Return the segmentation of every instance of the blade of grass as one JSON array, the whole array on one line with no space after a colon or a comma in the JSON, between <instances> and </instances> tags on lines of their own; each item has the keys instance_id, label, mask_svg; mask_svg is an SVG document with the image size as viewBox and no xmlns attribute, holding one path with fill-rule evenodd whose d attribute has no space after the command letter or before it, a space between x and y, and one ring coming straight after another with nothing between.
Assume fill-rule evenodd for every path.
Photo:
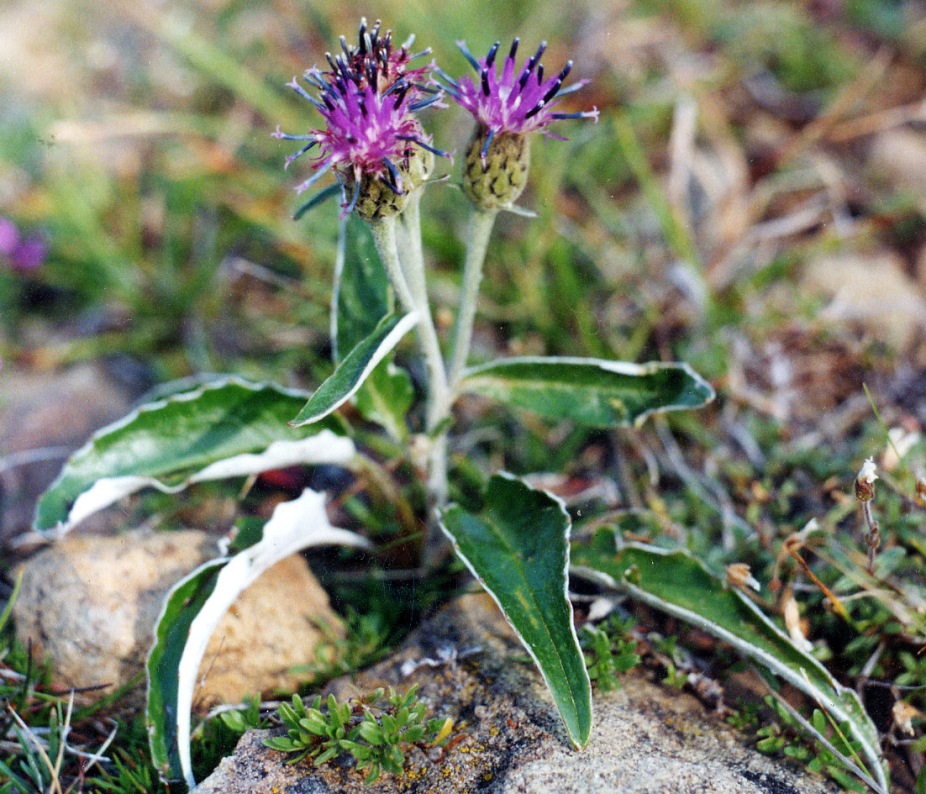
<instances>
[{"instance_id":1,"label":"blade of grass","mask_svg":"<svg viewBox=\"0 0 926 794\"><path fill-rule=\"evenodd\" d=\"M693 239L689 232L677 217L647 158L646 153L637 135L625 113L614 114L612 122L615 137L628 166L639 184L647 201L655 212L667 244L675 255L685 263L692 276L701 289L701 294L708 294L701 270L702 263Z\"/></svg>"}]
</instances>

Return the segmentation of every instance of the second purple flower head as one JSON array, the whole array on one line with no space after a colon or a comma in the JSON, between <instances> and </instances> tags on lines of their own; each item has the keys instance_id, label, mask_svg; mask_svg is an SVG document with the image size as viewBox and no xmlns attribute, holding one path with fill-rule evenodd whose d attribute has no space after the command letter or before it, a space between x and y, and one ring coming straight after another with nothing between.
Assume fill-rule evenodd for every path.
<instances>
[{"instance_id":1,"label":"second purple flower head","mask_svg":"<svg viewBox=\"0 0 926 794\"><path fill-rule=\"evenodd\" d=\"M544 129L558 120L578 118L598 119L598 109L564 114L554 110L562 97L581 88L588 81L580 81L564 89L563 85L574 64L570 60L557 75L546 78L541 60L546 48L545 41L519 70L516 58L520 39L514 39L499 76L496 61L500 43L496 41L484 59L477 60L462 42L456 43L478 75L478 81L469 76L455 80L441 73L448 94L460 105L469 111L478 124L469 146L464 167L464 189L472 201L481 209L502 209L511 207L525 187L529 168L529 134L542 129L550 137L562 138Z\"/></svg>"}]
</instances>

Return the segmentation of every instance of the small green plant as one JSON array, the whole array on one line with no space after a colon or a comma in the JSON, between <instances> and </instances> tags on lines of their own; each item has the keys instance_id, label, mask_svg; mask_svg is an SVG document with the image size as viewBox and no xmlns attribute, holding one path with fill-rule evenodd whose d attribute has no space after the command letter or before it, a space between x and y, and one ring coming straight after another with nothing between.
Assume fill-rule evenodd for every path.
<instances>
[{"instance_id":1,"label":"small green plant","mask_svg":"<svg viewBox=\"0 0 926 794\"><path fill-rule=\"evenodd\" d=\"M71 730L71 720L73 712L73 697L65 707L59 700L49 709L48 723L45 729L32 728L10 707L9 713L13 720L12 733L16 740L16 757L7 763L0 760L0 773L8 779L0 789L1 794L31 794L38 792L63 790L62 779L67 762L66 754L74 755L74 750L68 747L67 738ZM105 752L105 745L98 753ZM93 758L93 754L87 754L87 758Z\"/></svg>"},{"instance_id":2,"label":"small green plant","mask_svg":"<svg viewBox=\"0 0 926 794\"><path fill-rule=\"evenodd\" d=\"M633 625L632 621L622 621L618 618L612 617L607 621L597 626L585 625L580 636L580 642L585 653L586 664L590 678L601 691L609 692L620 688L620 675L639 665L642 659L636 652L636 642L630 634Z\"/></svg>"},{"instance_id":3,"label":"small green plant","mask_svg":"<svg viewBox=\"0 0 926 794\"><path fill-rule=\"evenodd\" d=\"M524 478L539 467L519 466L508 445L475 460L466 441L469 397L493 401L515 414L534 414L524 425L558 423L573 428L575 440L642 424L652 414L699 408L714 398L712 386L684 362L611 360L617 349L595 343L601 357L511 356L473 358L471 349L484 263L496 221L501 214L534 215L516 204L529 182L532 138L569 119L598 119L598 109L572 111L559 103L583 83L566 84L573 62L554 72L544 69L545 42L525 59L516 38L505 53L497 42L482 59L460 47L475 75L455 76L417 59L429 53L395 45L390 32L362 21L356 46L341 38L341 52L288 84L321 120L315 130L273 134L279 141L298 141L286 164L311 151L310 172L297 192L335 180L297 207L297 219L331 199L340 199L340 221L331 306L332 368L311 394L231 377L165 387L162 397L96 434L69 462L38 504L34 529L50 540L61 537L84 518L145 487L173 494L207 481L256 476L295 466L336 466L353 485L344 511L328 510L328 493L309 489L277 506L252 532L241 526L221 555L178 582L165 600L148 663L148 719L153 764L165 780L196 783L191 754L191 714L198 669L210 636L239 593L280 559L312 546L335 545L370 551L377 562L387 560L390 542L401 536L403 565L431 583L446 575L453 553L496 600L542 674L574 748L586 746L593 727L591 681L575 626L569 586L579 556L586 576L723 640L819 702L833 703L832 714L861 745L877 791L888 790L876 731L854 691L846 690L729 583L686 552L639 546L614 533L599 548L572 541L573 517L560 497ZM425 254L421 215L442 155L417 113L456 103L475 125L463 161L459 210L469 221L460 250L459 290L438 292ZM396 722L396 712L421 721L419 710L387 700L386 707L334 705L298 719L314 761L347 751L373 773L398 769L402 745L421 728ZM599 686L612 686L618 669L635 661L632 649L591 633L588 653ZM635 174L651 172L628 118L616 120L617 141ZM697 253L666 206L667 239L692 273L697 270ZM590 340L598 321L577 309L577 325ZM670 651L668 681L679 686L685 682ZM395 354L408 334L417 336L417 347ZM330 523L334 516L353 518L352 531ZM517 474L495 467L503 459ZM451 305L434 304L449 293Z\"/></svg>"},{"instance_id":4,"label":"small green plant","mask_svg":"<svg viewBox=\"0 0 926 794\"><path fill-rule=\"evenodd\" d=\"M381 688L367 697L339 703L333 695L329 695L324 712L321 697L317 695L308 709L298 695L293 696L291 705L281 703L278 714L287 731L287 736L264 739L264 744L272 749L287 753L298 753L291 764L307 757L317 766L346 753L355 758L357 770L367 770L366 783L375 782L383 772L400 775L404 772L406 746L421 743L439 743L447 738L452 721L436 719L425 720L426 706L417 696L417 684L401 696L390 687L387 693Z\"/></svg>"},{"instance_id":5,"label":"small green plant","mask_svg":"<svg viewBox=\"0 0 926 794\"><path fill-rule=\"evenodd\" d=\"M673 635L663 637L654 638L653 647L658 655L660 663L665 667L665 675L663 683L676 689L684 689L688 682L688 675L682 664L683 657L678 648L678 638Z\"/></svg>"},{"instance_id":6,"label":"small green plant","mask_svg":"<svg viewBox=\"0 0 926 794\"><path fill-rule=\"evenodd\" d=\"M459 45L474 74L455 77L420 58L430 53L394 44L391 32L362 20L356 46L343 42L328 71L313 67L287 85L321 117L320 127L303 134L273 133L276 140L299 142L287 165L311 151L310 174L296 189L299 194L331 177L335 180L296 209L296 218L340 196L340 230L331 309L333 371L310 396L275 385L229 377L194 388L182 383L97 435L70 459L37 508L35 528L49 539L60 537L85 517L146 486L172 494L201 482L256 475L296 465L327 465L349 470L383 515L368 514L357 533L330 524L325 493L307 489L298 498L279 504L262 527L240 526L223 555L193 572L168 594L148 661L148 711L153 762L166 780L182 779L195 786L190 746L192 701L198 666L218 619L248 584L278 560L313 545L339 545L372 550L393 523L417 538L415 564L433 581L445 574L450 548L497 601L543 674L574 747L586 746L592 731L591 689L568 597L570 515L561 499L505 471L467 473L460 453L456 407L464 395L477 395L552 422L570 422L587 431L636 425L653 414L701 407L714 398L713 388L687 364L658 361L641 364L598 358L524 356L472 362L471 346L483 269L493 228L501 213L534 216L516 204L529 182L531 140L568 120L599 120L597 108L565 112L560 101L585 83L566 84L572 61L554 73L544 69L545 42L526 58L515 38L506 54L497 42L481 60ZM461 213L469 217L453 331L441 339L422 239L421 206L443 156L419 119L420 111L444 106L444 98L471 116L475 126L463 157ZM426 376L419 393L395 349L410 332L417 336L420 369ZM384 769L387 759L374 755L364 761Z\"/></svg>"},{"instance_id":7,"label":"small green plant","mask_svg":"<svg viewBox=\"0 0 926 794\"><path fill-rule=\"evenodd\" d=\"M756 734L758 739L756 747L760 752L771 755L782 754L806 764L808 769L829 776L846 790L863 794L868 788L847 770L847 759L851 759L850 763L858 762L860 748L857 742L848 739L847 725L835 726L820 709L814 709L811 719L814 741L792 712L770 694L765 698L766 703L774 712L778 721L759 729ZM821 741L825 741L831 746L827 747Z\"/></svg>"},{"instance_id":8,"label":"small green plant","mask_svg":"<svg viewBox=\"0 0 926 794\"><path fill-rule=\"evenodd\" d=\"M746 703L731 712L726 718L727 723L736 729L742 731L754 731L760 723L760 714L761 708L759 704L755 703Z\"/></svg>"},{"instance_id":9,"label":"small green plant","mask_svg":"<svg viewBox=\"0 0 926 794\"><path fill-rule=\"evenodd\" d=\"M239 707L219 706L208 715L197 727L192 735L193 765L197 773L206 775L218 765L222 758L232 753L241 736L248 730L269 728L272 724L266 713L262 713L260 701L258 697L249 697Z\"/></svg>"},{"instance_id":10,"label":"small green plant","mask_svg":"<svg viewBox=\"0 0 926 794\"><path fill-rule=\"evenodd\" d=\"M93 784L96 790L110 794L151 794L168 791L167 786L160 781L157 772L151 764L144 745L140 743L127 749L121 748L112 754L111 762L104 767L100 776Z\"/></svg>"}]
</instances>

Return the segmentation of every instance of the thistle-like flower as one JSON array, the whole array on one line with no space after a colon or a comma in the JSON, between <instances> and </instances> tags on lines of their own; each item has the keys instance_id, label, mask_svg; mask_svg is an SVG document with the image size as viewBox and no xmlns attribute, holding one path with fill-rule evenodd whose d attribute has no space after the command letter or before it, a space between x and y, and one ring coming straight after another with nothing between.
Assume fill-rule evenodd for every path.
<instances>
[{"instance_id":1,"label":"thistle-like flower","mask_svg":"<svg viewBox=\"0 0 926 794\"><path fill-rule=\"evenodd\" d=\"M370 30L362 19L357 47L351 46L341 37L342 54L325 54L331 70L310 69L303 74L304 81L319 92L316 99L295 78L288 85L317 109L326 121L325 130L311 130L305 135L289 135L277 129L274 138L307 142L298 152L286 158L286 166L317 145L320 153L313 161L315 173L295 188L300 194L313 186L329 171L333 171L341 187L343 216L353 211L369 222L403 211L410 193L426 179L433 166L433 154L447 155L434 147L413 114L440 102L441 92L422 83L431 67L408 68L411 61L430 53L429 49L412 55L409 50L413 38L397 50L393 48L391 31L381 36L379 22Z\"/></svg>"},{"instance_id":2,"label":"thistle-like flower","mask_svg":"<svg viewBox=\"0 0 926 794\"><path fill-rule=\"evenodd\" d=\"M579 89L588 82L583 80L563 89L563 84L574 64L570 60L556 76L545 78L541 61L547 42L542 42L535 54L518 71L516 60L519 40L515 38L499 75L495 63L500 44L496 41L484 59L477 60L461 41L457 45L479 76L478 83L467 75L457 81L440 72L446 91L457 103L469 111L477 121L477 128L468 148L464 168L464 189L472 201L481 209L501 209L511 207L525 187L529 168L529 133L542 129L545 135L563 140L562 136L552 134L546 128L556 121L575 118L598 118L598 110L569 113L553 111L562 97Z\"/></svg>"}]
</instances>

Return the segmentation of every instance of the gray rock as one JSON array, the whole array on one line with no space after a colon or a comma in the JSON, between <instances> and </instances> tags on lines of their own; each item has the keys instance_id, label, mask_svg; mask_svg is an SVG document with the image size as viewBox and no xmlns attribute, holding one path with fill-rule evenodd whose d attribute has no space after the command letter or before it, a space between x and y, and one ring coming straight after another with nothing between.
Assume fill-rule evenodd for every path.
<instances>
[{"instance_id":1,"label":"gray rock","mask_svg":"<svg viewBox=\"0 0 926 794\"><path fill-rule=\"evenodd\" d=\"M17 637L24 643L31 641L38 656L49 658L57 685L78 688L108 685L104 693L139 678L154 636L154 627L167 591L182 577L217 554L215 539L200 531L132 532L113 537L73 534L25 562L22 589L13 611ZM328 598L300 556L292 556L271 568L240 596L219 625L204 656L196 698L197 707L206 708L217 701L240 702L245 695L295 689L302 680L289 669L317 661L318 650L325 642L321 622L334 637L344 632L341 622L330 608ZM134 690L134 702L142 701L144 684Z\"/></svg>"},{"instance_id":2,"label":"gray rock","mask_svg":"<svg viewBox=\"0 0 926 794\"><path fill-rule=\"evenodd\" d=\"M894 195L900 193L909 195L921 210L926 210L926 136L921 132L904 127L883 130L873 138L869 153L868 168L873 179L879 182Z\"/></svg>"},{"instance_id":3,"label":"gray rock","mask_svg":"<svg viewBox=\"0 0 926 794\"><path fill-rule=\"evenodd\" d=\"M0 459L19 460L19 464L0 468L0 543L31 527L36 500L59 473L66 457L84 443L93 431L122 417L130 410L130 396L97 365L81 364L63 371L47 372L28 372L15 369L7 363L0 377Z\"/></svg>"},{"instance_id":4,"label":"gray rock","mask_svg":"<svg viewBox=\"0 0 926 794\"><path fill-rule=\"evenodd\" d=\"M415 747L409 753L403 778L386 777L372 786L365 786L360 772L331 763L315 769L306 760L289 766L285 755L266 749L260 741L270 732L253 730L242 737L234 755L228 758L196 790L197 794L305 794L406 792L444 794L455 792L598 794L602 792L715 792L719 794L820 794L840 789L800 768L777 762L745 746L740 737L692 696L649 682L641 672L627 675L619 692L595 694L595 726L591 742L584 751L573 751L538 673L488 596L478 595L460 598L415 632L397 655L362 674L354 681L339 680L332 689L339 698L391 684L402 691L418 682L434 716L454 718L455 727L449 747L431 757ZM478 645L481 651L438 666L421 665L404 680L400 671L405 660L437 659L439 648L462 650Z\"/></svg>"},{"instance_id":5,"label":"gray rock","mask_svg":"<svg viewBox=\"0 0 926 794\"><path fill-rule=\"evenodd\" d=\"M885 342L900 352L906 350L926 330L926 300L917 282L906 273L904 260L891 250L883 249L861 253L847 251L819 256L807 262L801 281L801 288L826 298L828 303L817 318L838 325L854 325L862 328L875 339Z\"/></svg>"}]
</instances>

